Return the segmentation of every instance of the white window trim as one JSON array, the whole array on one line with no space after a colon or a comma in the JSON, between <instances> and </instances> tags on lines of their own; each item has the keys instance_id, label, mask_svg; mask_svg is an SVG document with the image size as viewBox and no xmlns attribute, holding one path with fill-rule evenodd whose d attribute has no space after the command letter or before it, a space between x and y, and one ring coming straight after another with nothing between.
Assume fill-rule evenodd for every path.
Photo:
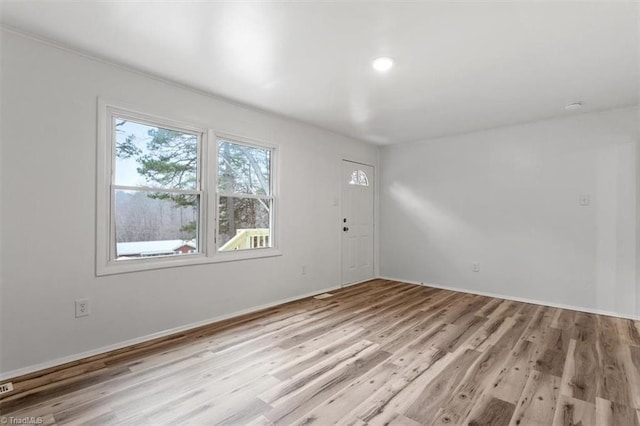
<instances>
[{"instance_id":1,"label":"white window trim","mask_svg":"<svg viewBox=\"0 0 640 426\"><path fill-rule=\"evenodd\" d=\"M97 137L96 220L96 275L99 276L174 267L279 256L282 254L278 247L278 234L279 180L277 175L279 146L274 144L205 128L147 113L140 112L137 108L98 98ZM198 241L200 253L177 256L164 256L116 261L112 255L114 236L113 200L111 190L115 143L113 139L111 117L113 113L140 120L147 123L201 134L200 143L200 176L201 184L200 219ZM271 180L273 203L271 214L271 247L229 252L218 252L216 243L218 217L217 200L217 146L220 139L256 147L271 149Z\"/></svg>"}]
</instances>

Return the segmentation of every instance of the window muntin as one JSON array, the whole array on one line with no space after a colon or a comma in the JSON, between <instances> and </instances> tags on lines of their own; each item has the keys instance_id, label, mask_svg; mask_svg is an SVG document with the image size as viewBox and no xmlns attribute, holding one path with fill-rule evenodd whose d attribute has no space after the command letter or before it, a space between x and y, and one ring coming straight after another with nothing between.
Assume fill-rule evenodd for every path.
<instances>
[{"instance_id":1,"label":"window muntin","mask_svg":"<svg viewBox=\"0 0 640 426\"><path fill-rule=\"evenodd\" d=\"M176 256L200 253L200 211L202 192L200 178L201 134L162 125L157 125L124 115L112 114L111 121L114 141L112 197L111 207L112 223L112 260L118 261L153 256Z\"/></svg>"},{"instance_id":2,"label":"window muntin","mask_svg":"<svg viewBox=\"0 0 640 426\"><path fill-rule=\"evenodd\" d=\"M365 186L369 186L369 183L368 178L366 174L363 170L355 170L351 175L349 183L351 185Z\"/></svg>"},{"instance_id":3,"label":"window muntin","mask_svg":"<svg viewBox=\"0 0 640 426\"><path fill-rule=\"evenodd\" d=\"M272 216L274 202L272 187L272 148L254 146L221 138L218 142L217 174L218 186L218 197L217 247L220 252L224 252L272 247Z\"/></svg>"}]
</instances>

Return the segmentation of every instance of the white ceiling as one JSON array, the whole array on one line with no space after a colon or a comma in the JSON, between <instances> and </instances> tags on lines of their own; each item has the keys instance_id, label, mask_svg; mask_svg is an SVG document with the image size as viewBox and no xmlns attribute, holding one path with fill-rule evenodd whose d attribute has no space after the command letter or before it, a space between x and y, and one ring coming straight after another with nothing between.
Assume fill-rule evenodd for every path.
<instances>
[{"instance_id":1,"label":"white ceiling","mask_svg":"<svg viewBox=\"0 0 640 426\"><path fill-rule=\"evenodd\" d=\"M15 29L45 37L77 49L219 95L375 143L399 143L570 114L563 107L572 101L584 101L582 112L632 105L638 103L638 5L634 2L526 2L514 0L510 2L217 2L27 1L3 3L2 23ZM370 67L371 59L383 55L394 57L397 66L383 76Z\"/></svg>"}]
</instances>

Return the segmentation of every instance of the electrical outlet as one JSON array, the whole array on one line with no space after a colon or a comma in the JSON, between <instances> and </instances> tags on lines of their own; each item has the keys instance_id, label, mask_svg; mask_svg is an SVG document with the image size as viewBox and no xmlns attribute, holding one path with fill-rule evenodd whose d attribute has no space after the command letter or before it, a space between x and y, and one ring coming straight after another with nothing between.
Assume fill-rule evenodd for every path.
<instances>
[{"instance_id":1,"label":"electrical outlet","mask_svg":"<svg viewBox=\"0 0 640 426\"><path fill-rule=\"evenodd\" d=\"M480 270L480 263L478 262L473 262L472 265L472 271L475 272L479 272Z\"/></svg>"},{"instance_id":2,"label":"electrical outlet","mask_svg":"<svg viewBox=\"0 0 640 426\"><path fill-rule=\"evenodd\" d=\"M77 318L81 317L88 316L90 312L89 309L89 300L87 299L79 299L75 301L75 317Z\"/></svg>"},{"instance_id":3,"label":"electrical outlet","mask_svg":"<svg viewBox=\"0 0 640 426\"><path fill-rule=\"evenodd\" d=\"M0 387L0 394L8 393L9 392L13 391L13 387L12 382L6 382L8 383L1 384Z\"/></svg>"}]
</instances>

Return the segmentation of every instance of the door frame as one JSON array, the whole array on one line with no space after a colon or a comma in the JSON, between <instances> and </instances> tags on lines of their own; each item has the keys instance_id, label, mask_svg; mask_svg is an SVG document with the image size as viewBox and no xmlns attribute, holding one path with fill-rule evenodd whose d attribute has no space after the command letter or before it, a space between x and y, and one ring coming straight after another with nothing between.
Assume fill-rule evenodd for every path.
<instances>
[{"instance_id":1,"label":"door frame","mask_svg":"<svg viewBox=\"0 0 640 426\"><path fill-rule=\"evenodd\" d=\"M373 203L372 207L373 221L372 235L373 251L373 276L369 279L373 279L378 276L378 215L378 188L377 165L364 161L354 160L344 156L340 159L339 176L339 194L340 206L338 222L338 227L340 238L340 282L339 284L341 288L358 284L369 280L360 281L347 284L343 284L344 280L343 254L342 229L342 219L344 216L342 193L343 187L343 163L346 162L367 166L373 168L373 177L371 180L373 183Z\"/></svg>"}]
</instances>

